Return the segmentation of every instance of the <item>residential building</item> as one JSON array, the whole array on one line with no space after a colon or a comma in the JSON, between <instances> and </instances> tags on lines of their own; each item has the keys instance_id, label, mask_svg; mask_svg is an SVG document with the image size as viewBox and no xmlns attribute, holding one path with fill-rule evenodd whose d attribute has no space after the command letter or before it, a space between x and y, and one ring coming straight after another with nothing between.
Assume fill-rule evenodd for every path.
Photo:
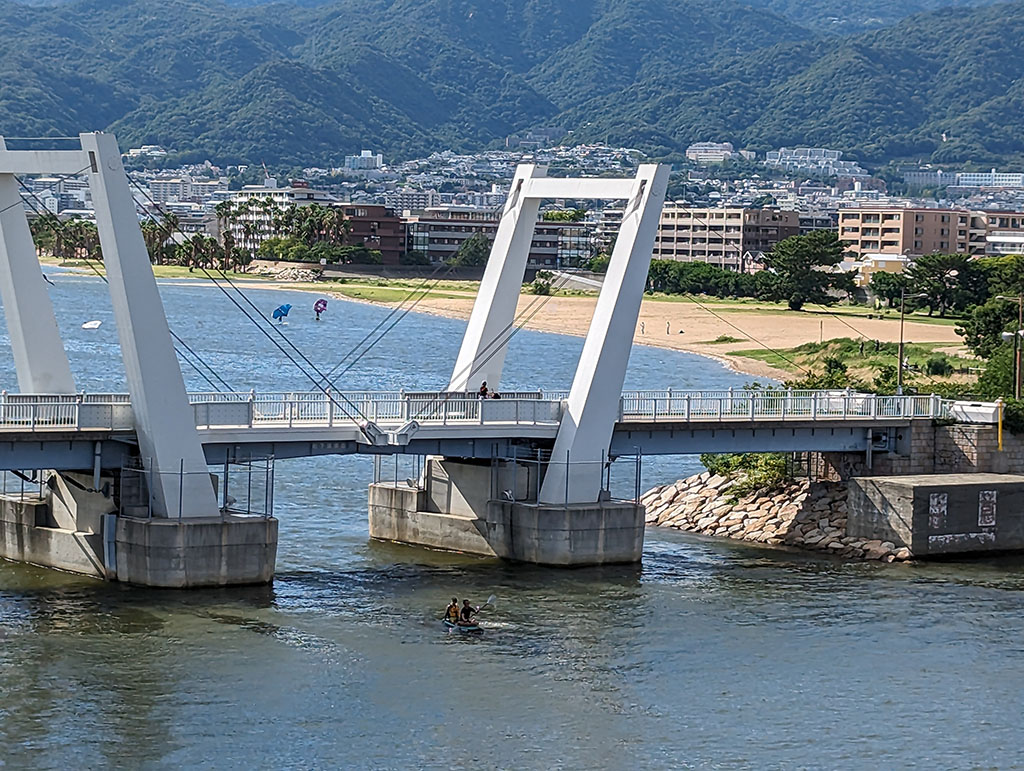
<instances>
[{"instance_id":1,"label":"residential building","mask_svg":"<svg viewBox=\"0 0 1024 771\"><path fill-rule=\"evenodd\" d=\"M652 256L656 259L668 259L706 262L726 269L745 272L756 269L757 258L785 238L800 234L799 213L771 208L752 209L746 208L691 208L678 204L668 203L663 208Z\"/></svg>"},{"instance_id":2,"label":"residential building","mask_svg":"<svg viewBox=\"0 0 1024 771\"><path fill-rule=\"evenodd\" d=\"M964 210L862 206L860 207L839 209L839 237L854 255L904 255L911 258L934 253L970 253L970 214Z\"/></svg>"},{"instance_id":3,"label":"residential building","mask_svg":"<svg viewBox=\"0 0 1024 771\"><path fill-rule=\"evenodd\" d=\"M799 234L804 235L817 230L837 230L838 224L838 212L834 211L823 211L821 212L799 212L798 216L799 226Z\"/></svg>"},{"instance_id":4,"label":"residential building","mask_svg":"<svg viewBox=\"0 0 1024 771\"><path fill-rule=\"evenodd\" d=\"M370 150L362 150L359 155L349 155L345 156L344 167L349 170L369 170L380 169L383 165L382 153L375 154Z\"/></svg>"},{"instance_id":5,"label":"residential building","mask_svg":"<svg viewBox=\"0 0 1024 771\"><path fill-rule=\"evenodd\" d=\"M854 285L860 288L866 288L870 285L872 276L877 273L902 273L911 262L910 258L900 255L864 255L863 257L844 262L840 267L845 271L853 269L854 273Z\"/></svg>"},{"instance_id":6,"label":"residential building","mask_svg":"<svg viewBox=\"0 0 1024 771\"><path fill-rule=\"evenodd\" d=\"M728 142L721 143L709 142L698 142L690 145L686 150L685 154L688 159L699 164L710 164L721 163L736 155L732 144Z\"/></svg>"},{"instance_id":7,"label":"residential building","mask_svg":"<svg viewBox=\"0 0 1024 771\"><path fill-rule=\"evenodd\" d=\"M403 220L390 208L383 205L343 203L336 205L344 209L345 218L350 222L350 230L347 239L348 243L354 245L365 245L368 249L380 251L383 264L396 266L405 250L405 230Z\"/></svg>"},{"instance_id":8,"label":"residential building","mask_svg":"<svg viewBox=\"0 0 1024 771\"><path fill-rule=\"evenodd\" d=\"M826 148L811 148L801 147L790 149L783 147L776 151L768 151L764 165L792 172L828 176L851 177L865 177L869 174L855 162L842 160L843 152Z\"/></svg>"},{"instance_id":9,"label":"residential building","mask_svg":"<svg viewBox=\"0 0 1024 771\"><path fill-rule=\"evenodd\" d=\"M970 238L970 254L978 256L1015 255L1024 254L1024 212L1000 211L973 211L971 215Z\"/></svg>"},{"instance_id":10,"label":"residential building","mask_svg":"<svg viewBox=\"0 0 1024 771\"><path fill-rule=\"evenodd\" d=\"M419 190L412 188L402 188L384 193L384 201L386 206L397 211L421 211L431 207L435 207L441 205L441 195L435 190Z\"/></svg>"},{"instance_id":11,"label":"residential building","mask_svg":"<svg viewBox=\"0 0 1024 771\"><path fill-rule=\"evenodd\" d=\"M1024 173L1000 173L993 169L989 172L980 173L968 172L961 172L956 175L956 187L963 188L978 188L982 187L999 188L1024 188Z\"/></svg>"},{"instance_id":12,"label":"residential building","mask_svg":"<svg viewBox=\"0 0 1024 771\"><path fill-rule=\"evenodd\" d=\"M454 257L462 242L474 234L481 233L492 242L497 228L499 213L496 209L453 205L429 208L420 214L406 217L406 248L426 254L432 263L444 262ZM575 265L580 256L589 256L590 231L588 223L548 222L537 220L526 266L537 269L558 268Z\"/></svg>"}]
</instances>

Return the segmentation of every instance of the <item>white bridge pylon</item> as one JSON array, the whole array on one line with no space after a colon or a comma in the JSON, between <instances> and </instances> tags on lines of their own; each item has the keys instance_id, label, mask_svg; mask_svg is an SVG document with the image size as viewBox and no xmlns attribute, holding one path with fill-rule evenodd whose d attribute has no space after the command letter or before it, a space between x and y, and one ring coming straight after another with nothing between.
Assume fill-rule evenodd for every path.
<instances>
[{"instance_id":1,"label":"white bridge pylon","mask_svg":"<svg viewBox=\"0 0 1024 771\"><path fill-rule=\"evenodd\" d=\"M101 133L80 133L78 150L9 150L0 136L0 288L20 389L24 393L75 393L74 382L35 251L15 175L29 174L84 175L89 183L142 459L148 476L154 516L193 517L217 515L218 506L167 323L115 136Z\"/></svg>"},{"instance_id":2,"label":"white bridge pylon","mask_svg":"<svg viewBox=\"0 0 1024 771\"><path fill-rule=\"evenodd\" d=\"M552 198L626 200L623 220L583 348L540 494L540 503L595 503L601 488L602 467L611 439L670 171L668 165L641 164L634 179L548 178L545 167L525 163L518 167L500 219L492 249L449 385L449 391L475 391L484 380L492 390L498 390L507 348L508 333L513 324L541 200Z\"/></svg>"}]
</instances>

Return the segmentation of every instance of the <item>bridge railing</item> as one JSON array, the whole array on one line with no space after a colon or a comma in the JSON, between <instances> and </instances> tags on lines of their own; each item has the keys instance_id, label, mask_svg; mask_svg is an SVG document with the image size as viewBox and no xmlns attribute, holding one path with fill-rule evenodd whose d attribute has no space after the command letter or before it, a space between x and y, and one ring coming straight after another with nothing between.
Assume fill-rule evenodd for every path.
<instances>
[{"instance_id":1,"label":"bridge railing","mask_svg":"<svg viewBox=\"0 0 1024 771\"><path fill-rule=\"evenodd\" d=\"M128 430L134 429L134 419L128 394L29 394L0 392L0 428L27 430Z\"/></svg>"},{"instance_id":2,"label":"bridge railing","mask_svg":"<svg viewBox=\"0 0 1024 771\"><path fill-rule=\"evenodd\" d=\"M649 391L624 393L620 401L620 421L683 421L785 419L814 420L893 418L941 418L949 416L949 402L936 396L883 396L842 391L773 390L756 391L736 391L689 392Z\"/></svg>"},{"instance_id":3,"label":"bridge railing","mask_svg":"<svg viewBox=\"0 0 1024 771\"><path fill-rule=\"evenodd\" d=\"M482 399L475 395L459 394L404 394L400 392L279 392L275 393L190 394L197 428L273 426L341 426L369 420L381 424L405 423L412 421L429 424L458 424L515 423L524 424L557 423L561 416L561 402L539 399L539 393L529 393L526 398Z\"/></svg>"}]
</instances>

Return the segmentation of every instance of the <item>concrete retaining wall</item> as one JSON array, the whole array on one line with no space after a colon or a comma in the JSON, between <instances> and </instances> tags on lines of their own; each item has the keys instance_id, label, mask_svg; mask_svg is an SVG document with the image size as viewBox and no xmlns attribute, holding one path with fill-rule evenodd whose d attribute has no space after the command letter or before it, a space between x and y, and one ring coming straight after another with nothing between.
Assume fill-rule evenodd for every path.
<instances>
[{"instance_id":1,"label":"concrete retaining wall","mask_svg":"<svg viewBox=\"0 0 1024 771\"><path fill-rule=\"evenodd\" d=\"M852 535L865 538L878 538L907 546L917 556L1024 549L1024 476L989 474L941 474L892 477L863 477L850 480L849 487L847 530Z\"/></svg>"},{"instance_id":2,"label":"concrete retaining wall","mask_svg":"<svg viewBox=\"0 0 1024 771\"><path fill-rule=\"evenodd\" d=\"M53 519L47 501L36 497L19 498L14 496L1 496L0 501L0 557L21 562L102 578L106 577L103 559L103 538L100 531L93 533L77 531L53 526Z\"/></svg>"}]
</instances>

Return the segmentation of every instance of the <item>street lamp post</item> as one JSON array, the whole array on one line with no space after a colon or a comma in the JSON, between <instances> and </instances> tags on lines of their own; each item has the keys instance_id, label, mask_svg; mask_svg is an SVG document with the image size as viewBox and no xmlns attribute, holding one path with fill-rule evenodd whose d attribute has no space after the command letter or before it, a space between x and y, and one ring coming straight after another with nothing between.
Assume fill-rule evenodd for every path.
<instances>
[{"instance_id":1,"label":"street lamp post","mask_svg":"<svg viewBox=\"0 0 1024 771\"><path fill-rule=\"evenodd\" d=\"M901 289L900 302L900 325L898 351L897 378L897 395L903 395L904 344L905 300L923 297L927 295L921 293L905 295L905 289Z\"/></svg>"},{"instance_id":2,"label":"street lamp post","mask_svg":"<svg viewBox=\"0 0 1024 771\"><path fill-rule=\"evenodd\" d=\"M1003 340L1007 340L1012 335L1014 347L1014 367L1013 371L1014 389L1014 398L1018 400L1021 398L1021 359L1022 349L1021 344L1022 328L1024 328L1024 293L1015 297L998 295L995 299L1009 301L1016 301L1018 304L1018 315L1017 328L1015 334L1002 333Z\"/></svg>"}]
</instances>

